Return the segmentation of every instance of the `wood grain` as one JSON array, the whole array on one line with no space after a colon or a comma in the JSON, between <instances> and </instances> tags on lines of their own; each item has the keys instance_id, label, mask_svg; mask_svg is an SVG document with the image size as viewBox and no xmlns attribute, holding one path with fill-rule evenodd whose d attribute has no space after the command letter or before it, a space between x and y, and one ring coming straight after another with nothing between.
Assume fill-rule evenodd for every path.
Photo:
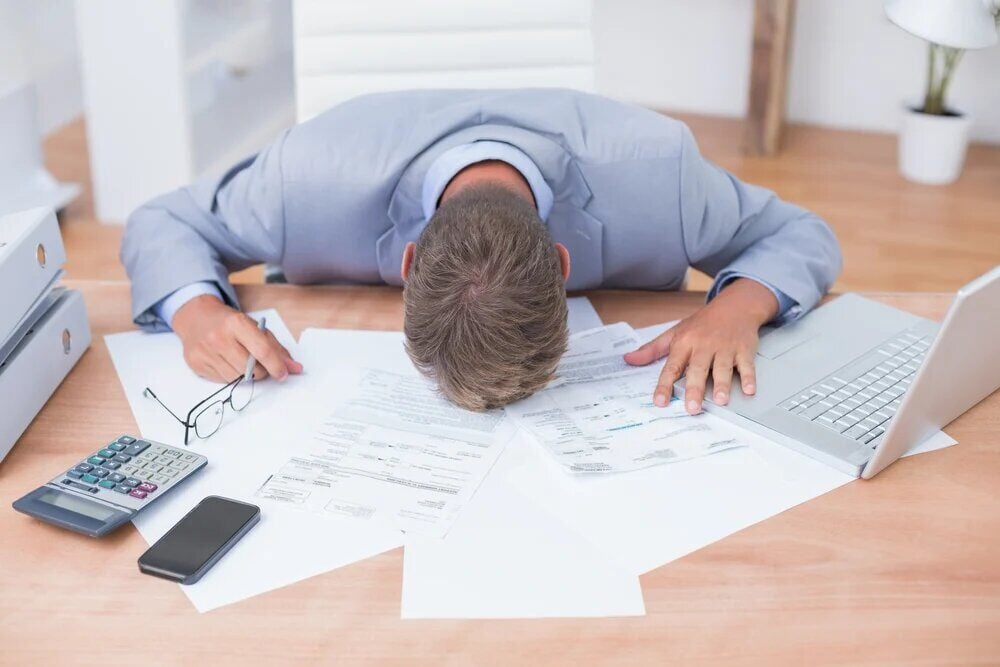
<instances>
[{"instance_id":1,"label":"wood grain","mask_svg":"<svg viewBox=\"0 0 1000 667\"><path fill-rule=\"evenodd\" d=\"M831 664L876 665L904 663L972 665L1000 663L1000 455L1000 394L990 397L947 428L961 445L900 461L870 482L858 481L738 533L641 577L648 616L633 619L464 621L402 621L399 617L402 553L400 549L200 616L176 586L138 574L135 560L147 546L131 525L103 540L86 539L39 523L9 509L12 501L115 435L137 430L101 336L130 328L127 284L114 281L72 281L86 296L95 342L0 467L0 664L23 665L82 663L163 665L290 664L608 664ZM277 307L294 334L309 326L394 330L402 325L401 293L394 288L251 286L238 288L246 308ZM595 292L590 295L604 321L626 320L638 327L687 315L701 303L702 293ZM925 316L940 317L951 297L943 294L879 295L875 298Z\"/></svg>"},{"instance_id":2,"label":"wood grain","mask_svg":"<svg viewBox=\"0 0 1000 667\"><path fill-rule=\"evenodd\" d=\"M754 7L753 41L748 102L743 138L743 151L750 155L773 155L778 154L787 103L785 91L788 75L791 46L791 37L794 21L795 0L756 0Z\"/></svg>"}]
</instances>

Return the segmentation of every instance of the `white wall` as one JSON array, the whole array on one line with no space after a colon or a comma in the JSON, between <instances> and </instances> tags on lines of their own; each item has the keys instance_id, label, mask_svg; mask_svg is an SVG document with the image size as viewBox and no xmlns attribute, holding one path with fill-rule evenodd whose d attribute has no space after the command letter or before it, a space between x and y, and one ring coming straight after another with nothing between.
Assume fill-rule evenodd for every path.
<instances>
[{"instance_id":1,"label":"white wall","mask_svg":"<svg viewBox=\"0 0 1000 667\"><path fill-rule=\"evenodd\" d=\"M38 98L39 126L44 134L82 114L82 90L76 41L75 15L72 0L0 0L0 91L29 80L35 84Z\"/></svg>"},{"instance_id":2,"label":"white wall","mask_svg":"<svg viewBox=\"0 0 1000 667\"><path fill-rule=\"evenodd\" d=\"M607 94L659 108L742 116L746 106L752 26L752 0L593 0L598 89ZM925 44L894 27L883 17L880 0L798 0L789 88L790 119L839 127L894 131L902 102L921 98L924 81ZM0 89L27 77L38 85L40 121L44 133L75 117L83 110L73 0L0 0ZM973 116L973 137L1000 144L1000 47L966 53L949 95L953 105Z\"/></svg>"},{"instance_id":3,"label":"white wall","mask_svg":"<svg viewBox=\"0 0 1000 667\"><path fill-rule=\"evenodd\" d=\"M594 0L598 90L607 94L659 108L737 116L745 114L752 41L752 0ZM925 82L926 44L896 28L883 17L881 0L798 0L788 95L790 119L837 127L890 131L896 130L903 100L920 100ZM1000 47L966 53L950 90L951 105L973 116L973 138L1000 144Z\"/></svg>"}]
</instances>

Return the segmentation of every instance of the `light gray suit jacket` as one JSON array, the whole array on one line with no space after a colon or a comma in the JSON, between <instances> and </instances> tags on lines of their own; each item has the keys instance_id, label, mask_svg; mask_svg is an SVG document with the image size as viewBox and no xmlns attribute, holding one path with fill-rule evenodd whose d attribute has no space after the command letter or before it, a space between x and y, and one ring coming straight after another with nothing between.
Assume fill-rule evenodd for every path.
<instances>
[{"instance_id":1,"label":"light gray suit jacket","mask_svg":"<svg viewBox=\"0 0 1000 667\"><path fill-rule=\"evenodd\" d=\"M417 239L426 223L421 210L421 189L426 170L441 153L455 146L479 140L507 141L531 157L553 191L555 202L546 224L555 240L566 245L573 260L568 290L603 287L666 290L682 288L689 265L721 279L736 272L758 278L796 301L804 312L814 305L838 275L841 263L838 245L828 226L811 212L781 200L771 191L744 183L702 157L689 129L681 122L651 111L598 96L565 90L533 89L486 91L414 91L368 95L351 100L284 132L272 145L217 178L204 180L155 199L129 217L120 256L132 281L133 314L137 324L150 329L163 328L151 307L177 289L197 281L215 282L230 303L238 305L227 273L261 263L280 266L291 283L401 283L399 270L404 244Z\"/></svg>"}]
</instances>

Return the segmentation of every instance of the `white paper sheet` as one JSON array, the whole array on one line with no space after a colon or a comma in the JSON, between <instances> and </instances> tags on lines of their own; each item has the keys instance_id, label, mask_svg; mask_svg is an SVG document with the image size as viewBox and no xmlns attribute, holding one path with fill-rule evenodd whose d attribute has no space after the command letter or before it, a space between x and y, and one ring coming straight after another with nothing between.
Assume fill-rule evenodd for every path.
<instances>
[{"instance_id":1,"label":"white paper sheet","mask_svg":"<svg viewBox=\"0 0 1000 667\"><path fill-rule=\"evenodd\" d=\"M503 470L517 463L533 445L516 438L508 446L497 466L444 541L410 536L405 547L401 610L403 618L520 618L632 616L645 614L639 578L606 556L571 529L511 488L503 478Z\"/></svg>"},{"instance_id":2,"label":"white paper sheet","mask_svg":"<svg viewBox=\"0 0 1000 667\"><path fill-rule=\"evenodd\" d=\"M398 531L333 520L327 521L289 509L268 508L259 522L198 584L180 587L198 610L203 612L352 563L403 544ZM204 496L217 495L254 503L254 493L264 477L289 456L290 436L309 415L302 411L308 407L285 399L306 377L291 377L284 385L271 380L257 383L252 403L239 415L228 414L223 427L208 440L194 440L190 448L209 457L207 466L139 515L134 523L147 542L155 542ZM184 364L180 340L173 334L124 333L105 336L106 343L143 437L182 447L183 428L142 391L148 385L174 411L184 411L218 386L199 378ZM296 343L275 310L254 313L254 317L267 316L269 330L296 356Z\"/></svg>"},{"instance_id":3,"label":"white paper sheet","mask_svg":"<svg viewBox=\"0 0 1000 667\"><path fill-rule=\"evenodd\" d=\"M552 462L538 453L507 475L508 482L539 506L559 518L633 573L641 574L698 549L750 525L853 480L827 466L747 433L740 438L753 446L729 450L708 456L623 474L581 477L561 473ZM766 459L756 452L758 448L775 448ZM725 429L729 426L720 422L716 428Z\"/></svg>"},{"instance_id":4,"label":"white paper sheet","mask_svg":"<svg viewBox=\"0 0 1000 667\"><path fill-rule=\"evenodd\" d=\"M417 533L439 538L444 536L482 483L516 428L501 410L471 412L457 407L440 396L434 385L411 369L409 373L362 367L347 384L354 385L345 398L329 400L322 398L331 381L322 381L301 400L314 402L318 409L328 413L309 434L300 439L302 447L261 485L257 498L324 515L334 514L357 521L380 522L408 533Z\"/></svg>"}]
</instances>

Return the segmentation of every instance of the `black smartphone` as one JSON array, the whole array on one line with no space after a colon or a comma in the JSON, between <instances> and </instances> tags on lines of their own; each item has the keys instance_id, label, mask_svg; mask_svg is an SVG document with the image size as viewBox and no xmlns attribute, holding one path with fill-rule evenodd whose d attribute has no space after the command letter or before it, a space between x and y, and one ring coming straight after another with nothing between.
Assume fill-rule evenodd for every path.
<instances>
[{"instance_id":1,"label":"black smartphone","mask_svg":"<svg viewBox=\"0 0 1000 667\"><path fill-rule=\"evenodd\" d=\"M208 496L202 500L138 559L140 572L184 584L194 584L234 545L259 521L260 510L257 506L217 496Z\"/></svg>"}]
</instances>

